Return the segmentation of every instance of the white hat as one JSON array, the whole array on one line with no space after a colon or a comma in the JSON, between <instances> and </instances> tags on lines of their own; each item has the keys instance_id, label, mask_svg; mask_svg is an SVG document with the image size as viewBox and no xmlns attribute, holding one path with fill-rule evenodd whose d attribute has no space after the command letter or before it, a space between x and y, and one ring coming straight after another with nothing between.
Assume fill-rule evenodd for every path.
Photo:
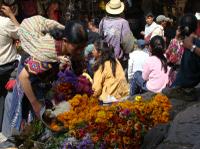
<instances>
[{"instance_id":1,"label":"white hat","mask_svg":"<svg viewBox=\"0 0 200 149\"><path fill-rule=\"evenodd\" d=\"M199 19L200 21L200 13L198 12L197 11L195 15L198 21Z\"/></svg>"},{"instance_id":2,"label":"white hat","mask_svg":"<svg viewBox=\"0 0 200 149\"><path fill-rule=\"evenodd\" d=\"M156 22L168 21L167 20L167 19L164 15L160 15L156 18Z\"/></svg>"},{"instance_id":3,"label":"white hat","mask_svg":"<svg viewBox=\"0 0 200 149\"><path fill-rule=\"evenodd\" d=\"M106 5L106 11L107 13L115 15L120 14L124 11L124 3L119 0L110 0Z\"/></svg>"}]
</instances>

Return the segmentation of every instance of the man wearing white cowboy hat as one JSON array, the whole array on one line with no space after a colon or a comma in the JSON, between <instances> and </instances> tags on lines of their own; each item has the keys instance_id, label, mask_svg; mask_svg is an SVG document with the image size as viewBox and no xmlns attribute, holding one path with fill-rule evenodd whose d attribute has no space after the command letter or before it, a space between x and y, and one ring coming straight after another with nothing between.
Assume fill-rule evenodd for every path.
<instances>
[{"instance_id":1,"label":"man wearing white cowboy hat","mask_svg":"<svg viewBox=\"0 0 200 149\"><path fill-rule=\"evenodd\" d=\"M128 67L128 62L124 64L123 63L126 55L133 51L136 41L130 29L128 21L119 16L123 13L125 7L123 2L122 2L119 0L111 0L106 4L106 8L107 16L102 19L99 26L99 31L102 38L109 44L114 47L115 54L116 58L118 58L122 64L124 69Z\"/></svg>"},{"instance_id":2,"label":"man wearing white cowboy hat","mask_svg":"<svg viewBox=\"0 0 200 149\"><path fill-rule=\"evenodd\" d=\"M110 0L106 5L106 12L110 14L116 15L120 14L124 11L125 5L124 7L124 3L119 0Z\"/></svg>"}]
</instances>

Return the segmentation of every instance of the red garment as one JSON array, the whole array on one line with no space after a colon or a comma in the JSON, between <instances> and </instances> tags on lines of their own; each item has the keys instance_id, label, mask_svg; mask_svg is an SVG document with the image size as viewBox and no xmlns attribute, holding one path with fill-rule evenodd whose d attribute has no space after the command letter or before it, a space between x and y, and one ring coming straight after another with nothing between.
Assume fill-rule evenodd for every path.
<instances>
[{"instance_id":1,"label":"red garment","mask_svg":"<svg viewBox=\"0 0 200 149\"><path fill-rule=\"evenodd\" d=\"M15 85L16 84L16 80L9 80L5 86L6 90L11 91Z\"/></svg>"},{"instance_id":2,"label":"red garment","mask_svg":"<svg viewBox=\"0 0 200 149\"><path fill-rule=\"evenodd\" d=\"M54 21L59 21L60 17L60 14L59 7L58 3L53 3L49 6L48 11L48 15L49 19L56 20Z\"/></svg>"},{"instance_id":3,"label":"red garment","mask_svg":"<svg viewBox=\"0 0 200 149\"><path fill-rule=\"evenodd\" d=\"M198 23L198 27L196 32L199 38L200 36L200 20Z\"/></svg>"},{"instance_id":4,"label":"red garment","mask_svg":"<svg viewBox=\"0 0 200 149\"><path fill-rule=\"evenodd\" d=\"M184 48L182 44L182 41L180 41L175 38L173 39L172 39L165 53L166 55L166 56L168 63L171 63L175 65L180 65L182 56L184 52Z\"/></svg>"},{"instance_id":5,"label":"red garment","mask_svg":"<svg viewBox=\"0 0 200 149\"><path fill-rule=\"evenodd\" d=\"M37 15L37 0L21 0L21 3L23 14L25 14L26 17L30 17L36 15Z\"/></svg>"}]
</instances>

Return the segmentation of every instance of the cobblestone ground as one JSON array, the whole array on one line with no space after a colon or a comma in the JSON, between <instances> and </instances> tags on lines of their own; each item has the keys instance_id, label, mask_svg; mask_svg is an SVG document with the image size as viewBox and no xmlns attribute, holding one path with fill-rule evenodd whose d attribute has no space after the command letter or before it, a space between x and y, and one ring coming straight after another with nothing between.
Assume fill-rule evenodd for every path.
<instances>
[{"instance_id":1,"label":"cobblestone ground","mask_svg":"<svg viewBox=\"0 0 200 149\"><path fill-rule=\"evenodd\" d=\"M200 86L196 86L198 87L194 91L193 89L182 93L182 96L180 92L179 91L179 95L176 97L170 98L171 102L173 106L171 113L171 121L169 124L165 125L160 125L150 131L145 137L142 149L200 149ZM173 91L172 92L169 96L173 96ZM144 96L148 96L151 94L147 94Z\"/></svg>"}]
</instances>

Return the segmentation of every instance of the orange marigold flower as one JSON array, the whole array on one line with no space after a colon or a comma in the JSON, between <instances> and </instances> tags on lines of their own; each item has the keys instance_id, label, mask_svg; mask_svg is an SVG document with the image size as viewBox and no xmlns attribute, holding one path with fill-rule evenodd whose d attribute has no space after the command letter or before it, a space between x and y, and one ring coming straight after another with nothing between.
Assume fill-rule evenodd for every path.
<instances>
[{"instance_id":1,"label":"orange marigold flower","mask_svg":"<svg viewBox=\"0 0 200 149\"><path fill-rule=\"evenodd\" d=\"M95 136L93 138L92 136L92 140L95 144L96 143L99 141L99 137Z\"/></svg>"},{"instance_id":2,"label":"orange marigold flower","mask_svg":"<svg viewBox=\"0 0 200 149\"><path fill-rule=\"evenodd\" d=\"M124 144L130 144L131 140L130 137L123 137L123 140Z\"/></svg>"}]
</instances>

